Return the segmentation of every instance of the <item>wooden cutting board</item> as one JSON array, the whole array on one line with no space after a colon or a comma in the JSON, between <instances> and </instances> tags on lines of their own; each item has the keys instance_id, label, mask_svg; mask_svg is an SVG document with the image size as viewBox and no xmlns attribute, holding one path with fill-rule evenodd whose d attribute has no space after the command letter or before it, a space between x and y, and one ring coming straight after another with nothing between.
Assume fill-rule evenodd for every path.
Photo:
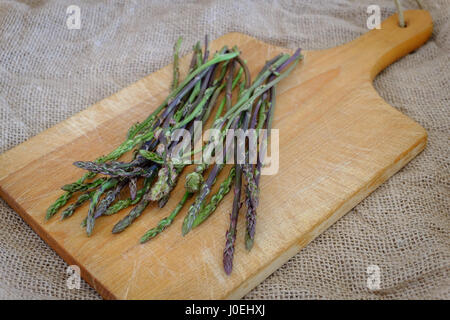
<instances>
[{"instance_id":1,"label":"wooden cutting board","mask_svg":"<svg viewBox=\"0 0 450 320\"><path fill-rule=\"evenodd\" d=\"M182 182L177 186L169 203L161 211L152 206L129 228L119 235L111 234L112 226L127 213L98 219L92 236L88 238L80 225L87 211L86 205L72 217L62 222L56 217L47 222L43 221L46 209L62 193L59 186L76 180L83 172L72 165L75 160L92 160L114 148L122 141L130 125L145 118L167 95L172 73L171 66L167 66L5 153L0 156L0 194L41 237L69 263L80 266L83 278L105 298L122 299L207 299L240 298L258 284L407 163L425 147L427 134L421 126L386 103L373 88L372 81L376 74L399 58L421 46L432 34L432 21L428 11L405 11L407 28L398 27L396 14L384 21L380 30L373 30L345 45L326 50L304 52L305 59L278 87L274 127L279 129L280 153L278 174L262 177L255 246L250 253L245 250L243 238L245 225L242 215L239 223L233 274L227 277L222 268L222 252L231 209L232 195L228 196L209 220L183 238L180 233L185 208L171 227L156 238L144 245L137 243L140 236L171 211L184 192ZM212 42L211 46L214 51L225 45L238 45L254 76L267 60L286 49L272 46L240 33L230 33ZM185 71L189 57L181 59Z\"/></svg>"}]
</instances>

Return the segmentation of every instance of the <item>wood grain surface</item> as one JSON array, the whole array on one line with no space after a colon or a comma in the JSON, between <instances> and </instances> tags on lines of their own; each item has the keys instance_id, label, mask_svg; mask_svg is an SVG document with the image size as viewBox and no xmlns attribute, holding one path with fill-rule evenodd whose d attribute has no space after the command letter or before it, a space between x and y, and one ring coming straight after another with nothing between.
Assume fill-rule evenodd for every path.
<instances>
[{"instance_id":1,"label":"wood grain surface","mask_svg":"<svg viewBox=\"0 0 450 320\"><path fill-rule=\"evenodd\" d=\"M122 141L130 125L145 118L167 96L172 74L171 66L167 66L5 153L0 156L0 194L42 238L70 264L80 265L83 277L106 299L207 299L240 298L253 288L401 168L425 147L427 135L422 127L383 101L373 88L372 81L376 74L394 61L421 46L431 36L432 20L426 10L405 11L407 28L398 28L396 15L383 21L381 30L373 30L349 43L332 49L304 52L305 59L278 87L274 127L279 129L280 153L278 174L262 177L255 246L250 253L244 247L244 218L239 221L233 274L227 277L222 266L222 254L233 196L228 195L211 218L186 236L181 237L181 224L185 208L172 226L155 239L143 245L138 243L140 236L172 210L184 192L183 184L179 183L165 209L157 209L153 204L123 233L116 235L111 234L112 226L126 214L127 210L116 215L98 219L92 236L88 238L80 225L87 211L86 205L63 223L57 218L44 222L45 210L62 192L59 187L75 180L84 172L71 164L77 160L91 160L108 152ZM243 34L230 33L212 42L211 46L214 51L225 45L238 45L254 76L267 60L279 53L289 50L269 45ZM180 60L185 72L189 56Z\"/></svg>"}]
</instances>

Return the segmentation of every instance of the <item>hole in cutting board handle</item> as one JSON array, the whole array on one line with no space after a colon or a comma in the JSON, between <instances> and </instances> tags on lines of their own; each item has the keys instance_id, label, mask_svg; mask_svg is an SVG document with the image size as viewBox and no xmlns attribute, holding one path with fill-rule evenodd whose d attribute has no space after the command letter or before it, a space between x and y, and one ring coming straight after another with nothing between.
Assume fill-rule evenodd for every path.
<instances>
[{"instance_id":1,"label":"hole in cutting board handle","mask_svg":"<svg viewBox=\"0 0 450 320\"><path fill-rule=\"evenodd\" d=\"M400 58L417 49L421 46L428 40L432 33L433 25L431 16L429 12L425 10L406 10L404 14L406 26L403 28L399 26L398 17L397 13L382 21L380 29L374 29L366 33L349 43L343 45L339 57L336 57L337 63L343 67L352 69L360 78L373 80L378 73Z\"/></svg>"}]
</instances>

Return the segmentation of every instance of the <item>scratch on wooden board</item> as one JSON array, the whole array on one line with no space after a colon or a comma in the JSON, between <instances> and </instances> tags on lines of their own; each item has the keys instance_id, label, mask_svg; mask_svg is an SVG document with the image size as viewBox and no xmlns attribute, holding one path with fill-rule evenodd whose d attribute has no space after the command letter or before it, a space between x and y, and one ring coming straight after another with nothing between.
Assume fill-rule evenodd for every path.
<instances>
[{"instance_id":1,"label":"scratch on wooden board","mask_svg":"<svg viewBox=\"0 0 450 320\"><path fill-rule=\"evenodd\" d=\"M295 193L296 197L303 193L304 193L320 185L326 180L331 179L333 174L341 171L353 162L351 161L346 161L341 164L337 166L328 174L324 175L320 175L321 173L317 170L316 169L315 173L319 173L319 177L307 185L302 188L299 188Z\"/></svg>"},{"instance_id":2,"label":"scratch on wooden board","mask_svg":"<svg viewBox=\"0 0 450 320\"><path fill-rule=\"evenodd\" d=\"M125 299L127 299L130 288L133 284L138 269L138 265L141 263L138 264L138 260L140 260L140 258L136 259L133 264L133 269L132 274L129 281L128 282L127 287L125 293Z\"/></svg>"},{"instance_id":3,"label":"scratch on wooden board","mask_svg":"<svg viewBox=\"0 0 450 320\"><path fill-rule=\"evenodd\" d=\"M213 270L213 275L215 279L222 283L224 283L224 279L222 275L217 271L222 271L222 267L215 257L214 253L218 252L217 249L217 242L216 240L208 242L202 239L202 243L201 247L207 249L202 249L202 258L199 262L201 266L202 273L198 272L199 281L206 281L210 293L210 297L214 297L213 292L213 285L210 285L213 283L214 279L211 279L209 270Z\"/></svg>"},{"instance_id":4,"label":"scratch on wooden board","mask_svg":"<svg viewBox=\"0 0 450 320\"><path fill-rule=\"evenodd\" d=\"M155 253L151 250L149 253L149 254L158 264L159 270L165 271L169 273L171 276L175 276L177 272L168 267L166 263L162 261L158 255L154 254ZM160 273L162 273L161 271Z\"/></svg>"},{"instance_id":5,"label":"scratch on wooden board","mask_svg":"<svg viewBox=\"0 0 450 320\"><path fill-rule=\"evenodd\" d=\"M221 264L215 259L215 255L211 253L211 250L203 250L202 253L202 258L203 258L200 262L200 264L204 264L205 266L209 266L210 273L217 281L221 283L226 283L225 279L223 275L223 269ZM202 281L204 280L202 277Z\"/></svg>"}]
</instances>

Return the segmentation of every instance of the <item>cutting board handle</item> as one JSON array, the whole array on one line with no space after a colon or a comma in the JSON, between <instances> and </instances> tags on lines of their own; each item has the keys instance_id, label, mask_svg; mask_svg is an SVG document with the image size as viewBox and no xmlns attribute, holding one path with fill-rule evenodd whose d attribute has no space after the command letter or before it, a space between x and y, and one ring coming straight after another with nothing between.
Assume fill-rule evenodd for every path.
<instances>
[{"instance_id":1,"label":"cutting board handle","mask_svg":"<svg viewBox=\"0 0 450 320\"><path fill-rule=\"evenodd\" d=\"M404 12L406 27L402 28L399 26L397 14L392 15L381 23L381 29L373 29L355 40L346 44L341 47L341 61L351 61L351 63L358 63L360 67L360 71L363 76L369 76L371 81L382 70L395 61L418 48L426 42L431 35L433 26L431 16L429 12L424 10L409 10ZM359 53L360 57L354 55L355 51Z\"/></svg>"}]
</instances>

